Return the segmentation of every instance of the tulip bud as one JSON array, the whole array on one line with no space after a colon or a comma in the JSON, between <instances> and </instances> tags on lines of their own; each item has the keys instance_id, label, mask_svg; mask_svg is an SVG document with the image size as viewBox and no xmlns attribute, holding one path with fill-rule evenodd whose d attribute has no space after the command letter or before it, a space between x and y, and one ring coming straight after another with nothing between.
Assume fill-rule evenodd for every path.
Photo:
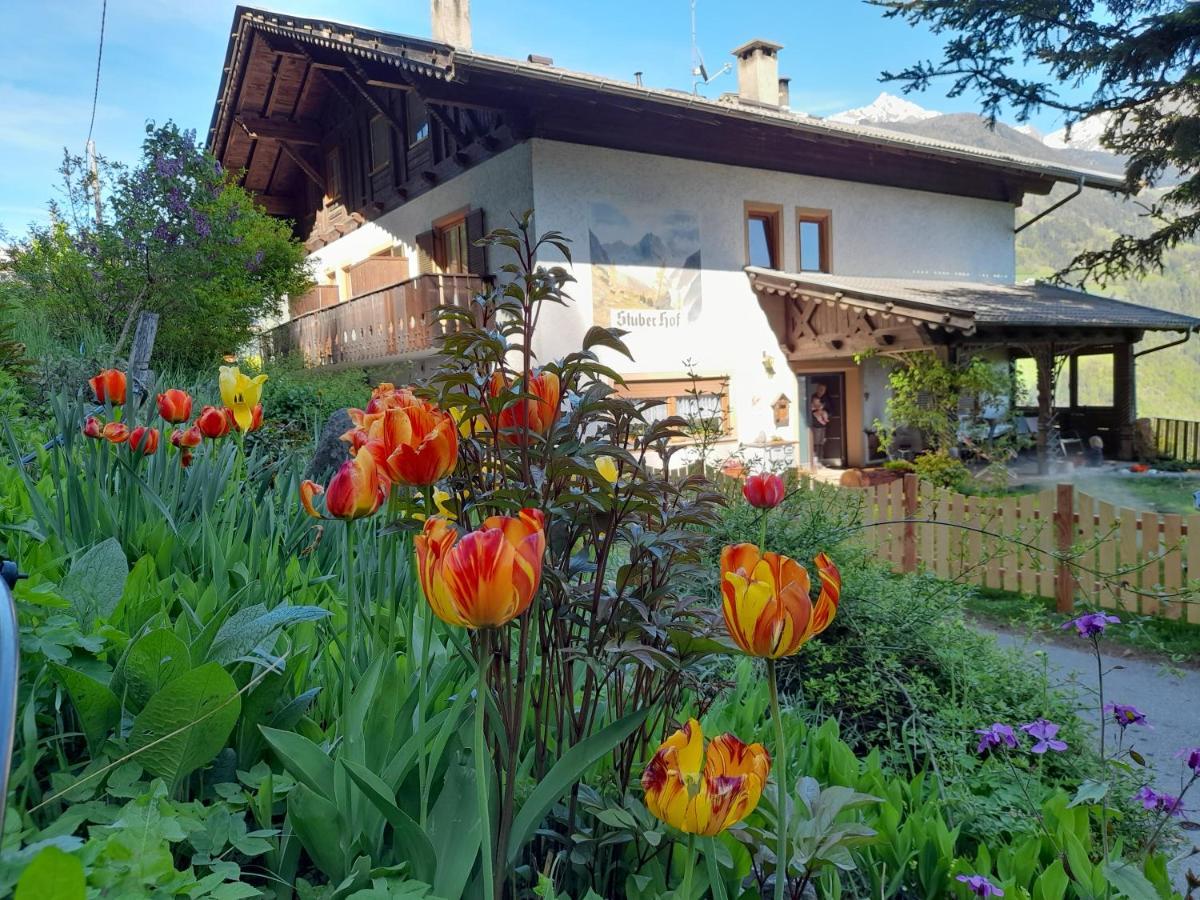
<instances>
[{"instance_id":1,"label":"tulip bud","mask_svg":"<svg viewBox=\"0 0 1200 900\"><path fill-rule=\"evenodd\" d=\"M194 448L200 444L204 435L196 424L184 429L175 429L171 432L170 439L170 443L174 446L180 449L185 449Z\"/></svg>"},{"instance_id":2,"label":"tulip bud","mask_svg":"<svg viewBox=\"0 0 1200 900\"><path fill-rule=\"evenodd\" d=\"M190 395L184 390L173 388L157 395L157 406L160 416L166 421L173 424L185 422L191 417L193 401Z\"/></svg>"},{"instance_id":3,"label":"tulip bud","mask_svg":"<svg viewBox=\"0 0 1200 900\"><path fill-rule=\"evenodd\" d=\"M130 431L126 424L119 422L109 422L102 427L101 436L106 440L114 444L120 444L126 442L129 437Z\"/></svg>"},{"instance_id":4,"label":"tulip bud","mask_svg":"<svg viewBox=\"0 0 1200 900\"><path fill-rule=\"evenodd\" d=\"M326 499L325 506L328 513L333 517L350 520L372 515L382 504L386 495L387 482L381 479L375 459L371 453L361 452L352 459L343 463L331 480L325 494Z\"/></svg>"},{"instance_id":5,"label":"tulip bud","mask_svg":"<svg viewBox=\"0 0 1200 900\"><path fill-rule=\"evenodd\" d=\"M195 427L199 429L203 436L215 440L225 437L229 433L231 420L225 409L211 406L205 406L197 418Z\"/></svg>"},{"instance_id":6,"label":"tulip bud","mask_svg":"<svg viewBox=\"0 0 1200 900\"><path fill-rule=\"evenodd\" d=\"M743 494L745 498L752 506L762 509L771 509L779 505L784 498L786 492L783 480L777 475L770 473L761 473L747 478L743 486Z\"/></svg>"},{"instance_id":7,"label":"tulip bud","mask_svg":"<svg viewBox=\"0 0 1200 900\"><path fill-rule=\"evenodd\" d=\"M107 369L102 371L88 381L93 392L96 403L101 404L109 403L114 406L119 406L125 403L127 390L126 374L116 369Z\"/></svg>"},{"instance_id":8,"label":"tulip bud","mask_svg":"<svg viewBox=\"0 0 1200 900\"><path fill-rule=\"evenodd\" d=\"M184 449L180 455L180 461L181 467L186 468L190 466L193 460L193 454L190 450Z\"/></svg>"},{"instance_id":9,"label":"tulip bud","mask_svg":"<svg viewBox=\"0 0 1200 900\"><path fill-rule=\"evenodd\" d=\"M160 435L157 429L139 425L131 430L128 437L128 445L131 451L138 451L147 456L154 454L158 447Z\"/></svg>"},{"instance_id":10,"label":"tulip bud","mask_svg":"<svg viewBox=\"0 0 1200 900\"><path fill-rule=\"evenodd\" d=\"M87 438L98 439L102 437L102 433L103 423L95 416L88 416L82 429L82 432Z\"/></svg>"}]
</instances>

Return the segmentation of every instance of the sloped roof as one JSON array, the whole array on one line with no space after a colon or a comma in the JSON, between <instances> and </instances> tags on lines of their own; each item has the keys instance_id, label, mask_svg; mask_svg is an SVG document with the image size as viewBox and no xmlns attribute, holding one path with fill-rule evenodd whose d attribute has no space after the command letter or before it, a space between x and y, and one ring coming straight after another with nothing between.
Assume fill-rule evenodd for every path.
<instances>
[{"instance_id":1,"label":"sloped roof","mask_svg":"<svg viewBox=\"0 0 1200 900\"><path fill-rule=\"evenodd\" d=\"M968 332L983 326L1019 327L1112 328L1169 331L1200 330L1200 318L1043 283L1011 284L945 280L850 276L809 272L789 273L749 266L746 271L756 292L799 297L803 295L815 296Z\"/></svg>"},{"instance_id":2,"label":"sloped roof","mask_svg":"<svg viewBox=\"0 0 1200 900\"><path fill-rule=\"evenodd\" d=\"M673 128L687 124L701 129L709 141L687 139L691 154L712 154L715 161L762 166L762 155L741 161L730 156L734 151L763 154L771 146L784 166L819 166L817 149L854 153L849 166L859 180L897 179L905 187L902 156L918 165L934 166L938 176L920 175L922 187L949 193L981 191L998 199L1017 200L1024 189L1044 193L1056 182L1067 182L1119 191L1125 182L1111 174L874 127L835 122L733 98L709 99L683 91L642 86L630 82L453 47L425 39L323 19L301 17L241 6L237 10L207 144L220 155L237 103L253 32L347 55L364 64L393 67L443 86L431 97L451 102L465 93L488 92L487 101L526 104L540 116L559 115L563 120L545 126L545 136L570 141L585 135L599 143L613 140L613 119L600 120L602 110L612 117L626 115L621 124L642 123L622 139L621 148L661 153L664 123ZM1011 190L984 184L990 176L1020 186ZM653 127L642 117L651 112L661 119Z\"/></svg>"}]
</instances>

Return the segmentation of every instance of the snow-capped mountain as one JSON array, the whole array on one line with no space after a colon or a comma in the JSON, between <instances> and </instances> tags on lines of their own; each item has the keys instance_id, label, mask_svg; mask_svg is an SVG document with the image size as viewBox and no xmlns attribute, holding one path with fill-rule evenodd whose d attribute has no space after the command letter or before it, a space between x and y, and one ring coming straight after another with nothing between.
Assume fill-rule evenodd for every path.
<instances>
[{"instance_id":1,"label":"snow-capped mountain","mask_svg":"<svg viewBox=\"0 0 1200 900\"><path fill-rule=\"evenodd\" d=\"M1101 144L1100 139L1110 120L1112 114L1102 113L1076 122L1070 131L1069 140L1066 128L1060 129L1045 136L1044 143L1048 146L1059 149L1063 148L1097 151L1106 151L1105 147Z\"/></svg>"},{"instance_id":2,"label":"snow-capped mountain","mask_svg":"<svg viewBox=\"0 0 1200 900\"><path fill-rule=\"evenodd\" d=\"M1032 138L1042 143L1046 143L1046 138L1039 130L1032 125L1028 124L1023 124L1012 126L1014 131Z\"/></svg>"},{"instance_id":3,"label":"snow-capped mountain","mask_svg":"<svg viewBox=\"0 0 1200 900\"><path fill-rule=\"evenodd\" d=\"M938 116L942 113L930 110L891 94L883 92L869 105L845 111L826 117L828 121L848 124L883 124L920 121Z\"/></svg>"}]
</instances>

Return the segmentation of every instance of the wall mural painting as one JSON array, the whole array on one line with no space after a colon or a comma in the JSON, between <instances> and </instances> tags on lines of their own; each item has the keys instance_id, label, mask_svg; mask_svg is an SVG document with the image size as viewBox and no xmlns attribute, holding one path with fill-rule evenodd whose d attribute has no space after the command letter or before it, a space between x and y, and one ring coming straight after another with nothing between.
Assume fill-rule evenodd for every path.
<instances>
[{"instance_id":1,"label":"wall mural painting","mask_svg":"<svg viewBox=\"0 0 1200 900\"><path fill-rule=\"evenodd\" d=\"M694 212L627 203L593 202L589 212L589 234L594 322L600 325L635 330L676 328L694 323L701 313L701 259L699 220Z\"/></svg>"}]
</instances>

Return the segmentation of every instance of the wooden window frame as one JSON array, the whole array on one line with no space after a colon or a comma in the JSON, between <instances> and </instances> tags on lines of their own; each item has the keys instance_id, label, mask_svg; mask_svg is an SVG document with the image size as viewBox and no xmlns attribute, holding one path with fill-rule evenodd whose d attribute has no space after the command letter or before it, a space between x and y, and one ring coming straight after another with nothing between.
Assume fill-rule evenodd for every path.
<instances>
[{"instance_id":1,"label":"wooden window frame","mask_svg":"<svg viewBox=\"0 0 1200 900\"><path fill-rule=\"evenodd\" d=\"M324 199L325 205L335 204L341 201L345 190L343 172L341 148L337 146L332 146L324 153L325 175L325 186Z\"/></svg>"},{"instance_id":2,"label":"wooden window frame","mask_svg":"<svg viewBox=\"0 0 1200 900\"><path fill-rule=\"evenodd\" d=\"M391 139L392 128L390 122L382 115L375 115L368 121L368 148L370 165L369 174L375 175L390 167L394 154ZM386 144L386 151L381 154L382 159L377 159L376 128L382 122L382 130Z\"/></svg>"},{"instance_id":3,"label":"wooden window frame","mask_svg":"<svg viewBox=\"0 0 1200 900\"><path fill-rule=\"evenodd\" d=\"M433 263L443 274L468 274L470 269L469 252L470 248L467 219L471 209L468 205L453 212L440 217L432 222L434 256ZM462 272L448 272L445 264L448 259L442 242L444 233L461 225L464 232L464 240L462 264Z\"/></svg>"},{"instance_id":4,"label":"wooden window frame","mask_svg":"<svg viewBox=\"0 0 1200 900\"><path fill-rule=\"evenodd\" d=\"M666 403L668 417L677 415L678 401L687 397L695 390L702 394L719 395L722 429L718 440L731 439L734 434L729 392L729 376L718 375L693 379L684 373L671 373L646 377L626 377L624 385L618 385L615 389L618 396L633 400L660 400ZM689 443L685 439L675 443Z\"/></svg>"},{"instance_id":5,"label":"wooden window frame","mask_svg":"<svg viewBox=\"0 0 1200 900\"><path fill-rule=\"evenodd\" d=\"M832 273L832 211L828 209L798 207L796 211L796 220L797 272L805 272ZM802 226L807 223L817 224L820 236L819 269L803 269L803 247Z\"/></svg>"},{"instance_id":6,"label":"wooden window frame","mask_svg":"<svg viewBox=\"0 0 1200 900\"><path fill-rule=\"evenodd\" d=\"M768 252L772 259L772 269L783 272L786 268L783 252L784 247L783 236L783 205L754 201L745 201L744 206L743 226L746 264L751 266L750 239L750 224L752 220L764 220L767 224L768 242L769 240Z\"/></svg>"}]
</instances>

